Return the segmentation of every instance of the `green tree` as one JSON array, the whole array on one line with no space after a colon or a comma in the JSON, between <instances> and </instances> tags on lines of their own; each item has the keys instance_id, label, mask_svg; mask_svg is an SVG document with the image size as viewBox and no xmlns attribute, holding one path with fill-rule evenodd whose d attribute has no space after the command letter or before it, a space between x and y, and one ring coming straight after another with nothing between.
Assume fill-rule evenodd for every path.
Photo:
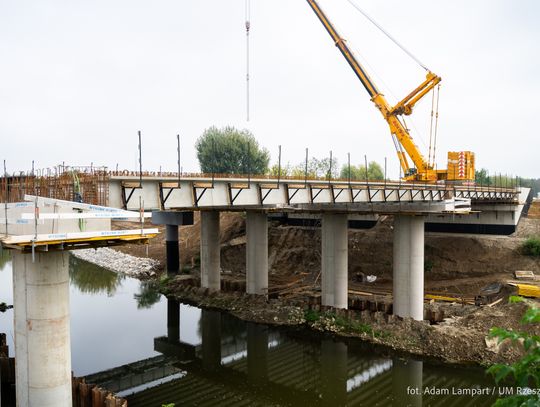
<instances>
[{"instance_id":1,"label":"green tree","mask_svg":"<svg viewBox=\"0 0 540 407\"><path fill-rule=\"evenodd\" d=\"M264 174L268 171L269 157L269 153L267 149L261 148L251 132L248 130L239 130L233 127L228 126L220 129L216 127L211 127L205 130L201 137L199 137L195 145L201 171L205 173L238 174Z\"/></svg>"},{"instance_id":2,"label":"green tree","mask_svg":"<svg viewBox=\"0 0 540 407\"><path fill-rule=\"evenodd\" d=\"M367 175L367 179L373 181L380 180L384 180L384 173L382 168L377 162L373 161L368 164ZM360 165L356 166L352 165L350 167L350 174L351 180L366 180L366 172L365 165ZM340 174L340 179L349 179L349 165L343 165Z\"/></svg>"},{"instance_id":3,"label":"green tree","mask_svg":"<svg viewBox=\"0 0 540 407\"><path fill-rule=\"evenodd\" d=\"M482 185L487 186L491 185L492 179L488 179L488 173L486 169L482 168L483 169L477 170L475 172L475 180L478 185Z\"/></svg>"},{"instance_id":4,"label":"green tree","mask_svg":"<svg viewBox=\"0 0 540 407\"><path fill-rule=\"evenodd\" d=\"M516 362L512 364L495 364L488 369L488 373L492 374L496 380L497 384L503 381L513 381L515 385L523 389L529 388L534 389L540 388L540 337L536 335L518 331L499 328L492 328L490 331L490 337L497 338L499 343L508 339L513 345L522 344L525 351L524 356ZM515 394L512 396L497 400L495 407L520 406L526 407L538 406L540 402L540 394ZM521 319L521 324L536 324L540 323L540 308L531 304ZM510 302L522 302L525 300L521 297L510 297Z\"/></svg>"},{"instance_id":5,"label":"green tree","mask_svg":"<svg viewBox=\"0 0 540 407\"><path fill-rule=\"evenodd\" d=\"M290 163L289 165L288 162L285 166L281 164L281 169L278 164L275 164L269 169L268 174L272 176L277 177L278 175L281 177L285 177L290 175L291 171Z\"/></svg>"}]
</instances>

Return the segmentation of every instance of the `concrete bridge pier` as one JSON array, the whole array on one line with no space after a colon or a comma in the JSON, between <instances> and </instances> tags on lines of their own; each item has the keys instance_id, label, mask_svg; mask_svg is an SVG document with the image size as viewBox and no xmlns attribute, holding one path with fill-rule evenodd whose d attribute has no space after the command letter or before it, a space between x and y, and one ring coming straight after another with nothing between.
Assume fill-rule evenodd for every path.
<instances>
[{"instance_id":1,"label":"concrete bridge pier","mask_svg":"<svg viewBox=\"0 0 540 407\"><path fill-rule=\"evenodd\" d=\"M167 274L172 277L180 272L180 263L179 240L178 236L179 232L179 226L184 225L193 225L193 212L160 211L154 211L152 214L152 223L156 225L166 225L166 258Z\"/></svg>"},{"instance_id":2,"label":"concrete bridge pier","mask_svg":"<svg viewBox=\"0 0 540 407\"><path fill-rule=\"evenodd\" d=\"M201 272L201 287L208 288L215 290L220 290L221 285L220 280L220 211L201 211L201 235L200 242L201 246L200 251L201 264L200 262Z\"/></svg>"},{"instance_id":3,"label":"concrete bridge pier","mask_svg":"<svg viewBox=\"0 0 540 407\"><path fill-rule=\"evenodd\" d=\"M246 214L246 236L247 240L246 247L246 262L247 294L253 294L266 295L268 291L268 229L267 214L263 212L248 211Z\"/></svg>"},{"instance_id":4,"label":"concrete bridge pier","mask_svg":"<svg viewBox=\"0 0 540 407\"><path fill-rule=\"evenodd\" d=\"M31 255L13 251L13 275L16 365L16 395L17 405L21 407L72 407L70 330L69 279L69 254L65 252L47 252L37 254L33 264Z\"/></svg>"},{"instance_id":5,"label":"concrete bridge pier","mask_svg":"<svg viewBox=\"0 0 540 407\"><path fill-rule=\"evenodd\" d=\"M410 317L416 320L423 320L424 296L424 226L425 220L423 216L396 215L394 219L393 276L393 313L401 317Z\"/></svg>"},{"instance_id":6,"label":"concrete bridge pier","mask_svg":"<svg viewBox=\"0 0 540 407\"><path fill-rule=\"evenodd\" d=\"M324 213L322 216L321 261L322 277L322 305L338 308L348 309L348 217L346 214Z\"/></svg>"}]
</instances>

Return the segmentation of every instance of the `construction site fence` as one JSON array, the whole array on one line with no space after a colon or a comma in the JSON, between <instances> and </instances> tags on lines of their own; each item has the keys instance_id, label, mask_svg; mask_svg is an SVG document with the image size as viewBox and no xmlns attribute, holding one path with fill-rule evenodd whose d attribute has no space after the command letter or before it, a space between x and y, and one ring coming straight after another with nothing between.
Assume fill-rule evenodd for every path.
<instances>
[{"instance_id":1,"label":"construction site fence","mask_svg":"<svg viewBox=\"0 0 540 407\"><path fill-rule=\"evenodd\" d=\"M109 182L112 177L155 178L162 178L173 181L189 178L200 178L217 179L230 178L250 180L250 178L276 180L285 182L293 180L297 183L303 181L331 181L345 184L353 182L357 184L363 182L382 186L386 185L394 187L398 185L405 187L420 188L424 187L432 189L435 185L436 189L450 190L458 188L473 191L490 191L515 192L519 185L519 179L487 185L472 182L460 183L448 181L435 184L424 182L409 182L385 180L356 180L327 177L301 177L270 175L234 174L182 173L155 171L110 171L105 167L72 167L63 165L51 169L31 171L0 177L0 202L18 202L23 201L25 195L31 195L71 201L78 201L90 204L107 206L109 199Z\"/></svg>"}]
</instances>

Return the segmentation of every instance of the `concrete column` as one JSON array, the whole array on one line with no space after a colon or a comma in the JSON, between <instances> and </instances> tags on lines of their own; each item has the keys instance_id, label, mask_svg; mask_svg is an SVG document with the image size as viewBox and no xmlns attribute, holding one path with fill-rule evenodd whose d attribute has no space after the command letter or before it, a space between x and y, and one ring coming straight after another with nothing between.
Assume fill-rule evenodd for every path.
<instances>
[{"instance_id":1,"label":"concrete column","mask_svg":"<svg viewBox=\"0 0 540 407\"><path fill-rule=\"evenodd\" d=\"M202 356L202 365L204 370L209 371L216 371L221 365L221 316L220 312L201 309L201 316Z\"/></svg>"},{"instance_id":2,"label":"concrete column","mask_svg":"<svg viewBox=\"0 0 540 407\"><path fill-rule=\"evenodd\" d=\"M393 265L393 314L403 317L409 317L409 296L410 252L409 230L410 228L410 216L402 216L396 215L394 218Z\"/></svg>"},{"instance_id":3,"label":"concrete column","mask_svg":"<svg viewBox=\"0 0 540 407\"><path fill-rule=\"evenodd\" d=\"M167 298L167 338L169 342L174 343L178 343L180 340L180 305L179 301L173 299Z\"/></svg>"},{"instance_id":4,"label":"concrete column","mask_svg":"<svg viewBox=\"0 0 540 407\"><path fill-rule=\"evenodd\" d=\"M410 221L410 281L409 310L411 318L422 321L424 318L424 217L412 217Z\"/></svg>"},{"instance_id":5,"label":"concrete column","mask_svg":"<svg viewBox=\"0 0 540 407\"><path fill-rule=\"evenodd\" d=\"M178 274L180 268L179 257L178 229L178 225L174 225L166 224L166 248L167 270L167 275L174 275Z\"/></svg>"},{"instance_id":6,"label":"concrete column","mask_svg":"<svg viewBox=\"0 0 540 407\"><path fill-rule=\"evenodd\" d=\"M268 290L268 234L267 213L254 212L248 211L246 221L246 233L247 237L246 250L246 265L247 293L252 294L266 295Z\"/></svg>"},{"instance_id":7,"label":"concrete column","mask_svg":"<svg viewBox=\"0 0 540 407\"><path fill-rule=\"evenodd\" d=\"M201 255L201 287L208 288L215 290L220 290L220 238L219 211L201 211Z\"/></svg>"},{"instance_id":8,"label":"concrete column","mask_svg":"<svg viewBox=\"0 0 540 407\"><path fill-rule=\"evenodd\" d=\"M267 379L268 371L268 345L269 335L267 326L250 322L247 322L247 356L248 376L248 380L255 383L262 383Z\"/></svg>"},{"instance_id":9,"label":"concrete column","mask_svg":"<svg viewBox=\"0 0 540 407\"><path fill-rule=\"evenodd\" d=\"M14 251L13 257L14 314L15 326L16 376L16 391L17 405L21 407L72 407L70 330L68 254L64 252L52 252L36 254L36 262L32 264L32 256Z\"/></svg>"},{"instance_id":10,"label":"concrete column","mask_svg":"<svg viewBox=\"0 0 540 407\"><path fill-rule=\"evenodd\" d=\"M322 305L346 309L348 306L348 218L346 214L338 214L326 213L322 215L322 243L321 253L322 285Z\"/></svg>"},{"instance_id":11,"label":"concrete column","mask_svg":"<svg viewBox=\"0 0 540 407\"><path fill-rule=\"evenodd\" d=\"M402 317L410 317L417 320L423 320L424 280L424 218L419 216L396 215L394 221L393 274L393 310L394 314Z\"/></svg>"}]
</instances>

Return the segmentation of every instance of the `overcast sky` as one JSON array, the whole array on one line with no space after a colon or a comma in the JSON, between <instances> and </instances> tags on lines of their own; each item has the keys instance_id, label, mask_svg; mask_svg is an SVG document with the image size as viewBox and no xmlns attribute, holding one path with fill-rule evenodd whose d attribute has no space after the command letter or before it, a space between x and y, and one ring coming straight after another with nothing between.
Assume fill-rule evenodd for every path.
<instances>
[{"instance_id":1,"label":"overcast sky","mask_svg":"<svg viewBox=\"0 0 540 407\"><path fill-rule=\"evenodd\" d=\"M307 146L312 156L323 157L331 150L342 164L350 151L353 165L363 161L363 156L382 163L387 156L390 175L398 176L398 163L387 125L305 0L251 0L251 122L246 122L244 0L146 0L0 0L0 159L7 160L8 172L30 169L32 159L40 169L64 162L75 166L88 164L137 169L137 130L143 131L143 166L145 170L176 169L176 133L181 133L183 170L199 171L193 144L206 127L230 125L250 129L276 162L278 145L282 145L284 163L301 163ZM540 82L540 2L533 0L411 0L357 0L355 1L442 79L437 157L438 168L446 167L446 151L473 150L476 154L478 168L530 177L540 177L540 140L538 129ZM345 0L319 0L322 7L362 62L381 91L394 103L424 80L424 71L376 29ZM410 126L419 148L428 155L430 97L418 106Z\"/></svg>"}]
</instances>

